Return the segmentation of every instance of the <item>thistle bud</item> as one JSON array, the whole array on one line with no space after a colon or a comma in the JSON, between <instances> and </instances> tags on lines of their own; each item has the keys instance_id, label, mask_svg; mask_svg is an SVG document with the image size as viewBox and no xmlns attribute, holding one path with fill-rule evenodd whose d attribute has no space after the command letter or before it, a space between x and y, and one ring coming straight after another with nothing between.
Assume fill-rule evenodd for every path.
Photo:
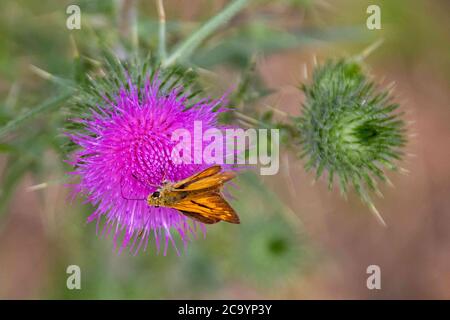
<instances>
[{"instance_id":1,"label":"thistle bud","mask_svg":"<svg viewBox=\"0 0 450 320\"><path fill-rule=\"evenodd\" d=\"M376 211L369 193L380 193L376 180L386 182L385 169L396 170L397 166L396 162L402 158L401 148L405 145L404 123L396 111L399 105L393 102L388 90L378 88L375 84L363 71L361 65L354 61L339 60L341 61L329 61L322 65L317 67L313 74L312 83L301 86L306 97L302 116L296 120L301 140L302 150L301 157L306 159L305 170L315 170L317 180L326 172L328 177L328 185L331 190L336 176L342 195L346 195L350 185L354 188L363 201Z\"/></svg>"}]
</instances>

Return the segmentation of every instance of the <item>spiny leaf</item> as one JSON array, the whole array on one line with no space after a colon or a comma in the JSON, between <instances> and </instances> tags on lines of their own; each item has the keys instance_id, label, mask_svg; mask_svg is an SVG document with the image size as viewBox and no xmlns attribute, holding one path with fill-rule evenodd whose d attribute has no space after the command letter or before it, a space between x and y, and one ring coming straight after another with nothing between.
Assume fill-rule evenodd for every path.
<instances>
[{"instance_id":1,"label":"spiny leaf","mask_svg":"<svg viewBox=\"0 0 450 320\"><path fill-rule=\"evenodd\" d=\"M41 114L49 111L61 105L62 102L67 101L72 94L72 91L67 90L57 96L46 101L36 106L30 108L30 110L21 115L7 123L4 127L0 128L0 138L11 132L28 121Z\"/></svg>"}]
</instances>

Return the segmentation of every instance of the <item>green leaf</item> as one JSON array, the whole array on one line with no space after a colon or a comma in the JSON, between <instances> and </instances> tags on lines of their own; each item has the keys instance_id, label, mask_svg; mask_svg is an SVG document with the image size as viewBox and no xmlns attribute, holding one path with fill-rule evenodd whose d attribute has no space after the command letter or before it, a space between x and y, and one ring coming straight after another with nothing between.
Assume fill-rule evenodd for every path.
<instances>
[{"instance_id":1,"label":"green leaf","mask_svg":"<svg viewBox=\"0 0 450 320\"><path fill-rule=\"evenodd\" d=\"M55 98L48 99L48 100L38 105L33 107L28 111L14 119L10 121L2 128L0 128L0 138L11 132L28 121L39 115L43 113L48 112L61 105L61 103L67 100L71 96L72 92L70 91L66 91L61 94Z\"/></svg>"}]
</instances>

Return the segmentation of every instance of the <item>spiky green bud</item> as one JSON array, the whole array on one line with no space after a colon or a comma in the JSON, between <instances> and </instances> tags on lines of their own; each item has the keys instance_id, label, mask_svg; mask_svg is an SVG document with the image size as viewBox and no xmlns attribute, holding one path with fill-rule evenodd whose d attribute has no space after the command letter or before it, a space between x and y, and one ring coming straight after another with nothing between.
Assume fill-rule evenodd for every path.
<instances>
[{"instance_id":1,"label":"spiky green bud","mask_svg":"<svg viewBox=\"0 0 450 320\"><path fill-rule=\"evenodd\" d=\"M370 192L378 193L377 180L386 181L385 168L393 170L397 168L395 162L401 159L402 154L401 147L405 145L404 124L396 110L399 104L393 103L388 90L379 89L371 79L367 77L358 63L352 60L329 61L314 70L312 83L303 85L302 89L306 97L303 112L297 123L300 134L303 151L301 156L308 159L305 166L307 170L316 169L316 180L326 171L328 175L328 183L331 190L335 176L339 178L339 184L342 194L346 195L348 188L351 184L364 202L368 204L374 209L370 196Z\"/></svg>"}]
</instances>

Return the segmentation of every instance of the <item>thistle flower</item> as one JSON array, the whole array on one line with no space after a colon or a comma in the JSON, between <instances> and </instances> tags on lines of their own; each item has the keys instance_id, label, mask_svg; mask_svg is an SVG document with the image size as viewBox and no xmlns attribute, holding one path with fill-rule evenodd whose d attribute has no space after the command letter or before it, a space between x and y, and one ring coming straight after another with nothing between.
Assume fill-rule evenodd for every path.
<instances>
[{"instance_id":1,"label":"thistle flower","mask_svg":"<svg viewBox=\"0 0 450 320\"><path fill-rule=\"evenodd\" d=\"M178 253L173 232L177 231L185 247L191 236L195 236L198 226L204 232L204 225L190 221L174 209L150 207L145 200L148 195L155 191L164 179L175 181L183 179L208 166L203 164L178 164L171 160L171 152L176 142L171 140L172 131L182 128L193 133L194 121L202 121L203 131L213 127L218 128L217 119L223 100L202 99L190 105L187 93L179 86L163 90L164 83L156 76L148 77L141 88L129 79L111 98L106 98L89 112L86 118L75 120L76 125L85 128L81 131L71 131L69 135L72 141L79 147L73 154L72 165L76 168L71 174L79 176L80 181L75 186L75 192L85 194L89 203L97 208L89 217L88 222L97 221L97 232L102 215L106 217L106 223L103 229L103 234L114 233L114 245L119 244L119 251L128 246L137 253L144 244L144 251L150 238L154 238L158 253L163 243L165 256L170 241Z\"/></svg>"},{"instance_id":2,"label":"thistle flower","mask_svg":"<svg viewBox=\"0 0 450 320\"><path fill-rule=\"evenodd\" d=\"M348 190L348 186L352 185L361 198L377 215L380 221L384 224L381 217L376 210L369 195L369 191L380 194L376 180L387 181L384 169L397 169L395 161L401 159L402 153L400 149L406 142L404 135L404 123L395 112L399 105L391 102L388 90L377 90L375 85L363 72L360 65L353 61L347 61L342 60L336 62L330 61L319 67L314 71L312 83L303 85L302 89L306 95L306 99L302 116L296 121L300 133L303 150L301 156L308 159L305 166L307 170L316 169L316 180L322 175L324 171L328 172L328 182L330 190L335 176L339 178L341 193L345 196Z\"/></svg>"}]
</instances>

